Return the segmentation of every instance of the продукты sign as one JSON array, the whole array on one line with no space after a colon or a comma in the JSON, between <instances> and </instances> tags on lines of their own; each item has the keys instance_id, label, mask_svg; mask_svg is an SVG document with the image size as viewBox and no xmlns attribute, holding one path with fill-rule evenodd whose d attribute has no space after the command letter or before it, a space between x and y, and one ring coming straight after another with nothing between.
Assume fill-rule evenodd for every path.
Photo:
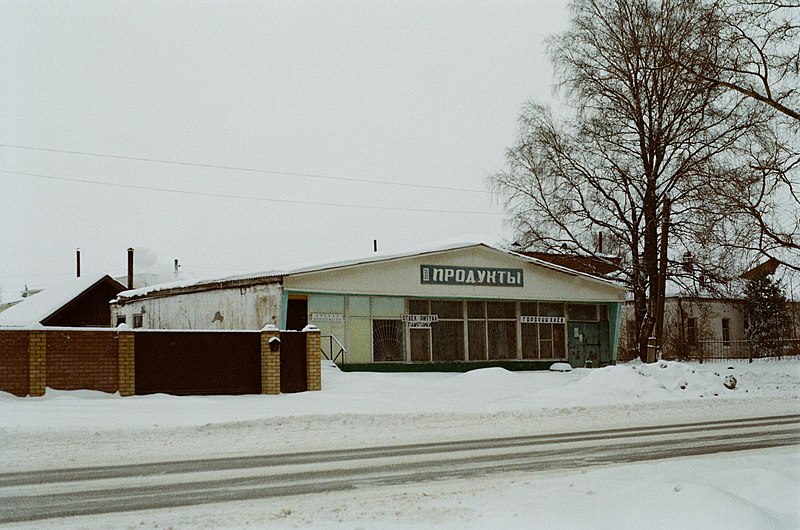
<instances>
[{"instance_id":1,"label":"\u043f\u0440\u043e\u0434\u0443\u043a\u0442\u044b sign","mask_svg":"<svg viewBox=\"0 0 800 530\"><path fill-rule=\"evenodd\" d=\"M441 265L420 265L420 280L422 284L463 285L490 286L500 286L523 287L523 269L515 269L480 267L445 266Z\"/></svg>"}]
</instances>

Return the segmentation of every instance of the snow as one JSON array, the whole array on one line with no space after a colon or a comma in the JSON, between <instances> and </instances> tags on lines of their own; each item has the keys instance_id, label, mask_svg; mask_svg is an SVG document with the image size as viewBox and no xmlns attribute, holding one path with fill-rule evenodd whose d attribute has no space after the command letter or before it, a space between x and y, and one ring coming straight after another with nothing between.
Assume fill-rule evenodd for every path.
<instances>
[{"instance_id":1,"label":"snow","mask_svg":"<svg viewBox=\"0 0 800 530\"><path fill-rule=\"evenodd\" d=\"M564 372L572 371L572 367L569 363L561 362L557 362L552 364L549 368L549 370L553 371Z\"/></svg>"},{"instance_id":2,"label":"snow","mask_svg":"<svg viewBox=\"0 0 800 530\"><path fill-rule=\"evenodd\" d=\"M0 313L0 327L16 327L36 325L88 289L103 279L106 275L100 274L76 278L57 286L50 287L36 294L26 298L21 302Z\"/></svg>"},{"instance_id":3,"label":"snow","mask_svg":"<svg viewBox=\"0 0 800 530\"><path fill-rule=\"evenodd\" d=\"M794 448L738 452L733 462L730 454L674 459L665 461L535 475L518 473L493 477L481 477L409 486L384 486L377 495L373 488L319 495L311 495L97 516L69 518L68 526L83 529L142 528L240 529L245 528L386 529L437 528L458 530L494 528L535 529L638 529L680 528L685 530L784 529L800 527L798 508L798 485L800 481L800 453ZM37 521L36 528L57 529L66 526L63 520Z\"/></svg>"},{"instance_id":4,"label":"snow","mask_svg":"<svg viewBox=\"0 0 800 530\"><path fill-rule=\"evenodd\" d=\"M800 402L800 360L700 364L663 361L649 365L637 362L597 369L578 368L568 372L512 372L496 367L461 373L345 373L329 362L323 362L323 391L298 394L178 397L165 395L125 397L89 391L48 391L42 398L18 398L0 392L0 459L4 472L27 470L290 452L604 429L798 413ZM181 528L487 528L800 528L800 449L791 447L543 473L518 473L397 486L365 487L329 495L300 496L36 522L38 528L176 527ZM724 385L727 376L735 376L738 384L731 390Z\"/></svg>"}]
</instances>

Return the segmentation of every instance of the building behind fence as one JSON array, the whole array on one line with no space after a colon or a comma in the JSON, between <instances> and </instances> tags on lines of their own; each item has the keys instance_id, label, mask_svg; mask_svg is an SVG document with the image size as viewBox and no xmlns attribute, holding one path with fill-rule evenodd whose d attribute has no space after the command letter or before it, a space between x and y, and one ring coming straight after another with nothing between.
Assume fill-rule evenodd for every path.
<instances>
[{"instance_id":1,"label":"building behind fence","mask_svg":"<svg viewBox=\"0 0 800 530\"><path fill-rule=\"evenodd\" d=\"M789 302L791 326L790 335L772 344L767 341L752 345L746 338L747 321L744 315L745 309L744 300L701 297L669 296L665 301L664 334L661 350L662 358L691 360L712 359L732 359L769 358L786 356L788 351L796 351L796 342L800 337L800 302ZM623 307L618 362L624 362L637 358L632 302L627 302Z\"/></svg>"},{"instance_id":2,"label":"building behind fence","mask_svg":"<svg viewBox=\"0 0 800 530\"><path fill-rule=\"evenodd\" d=\"M118 392L123 396L158 393L181 395L226 394L273 394L321 389L320 354L320 331L312 326L301 332L286 332L270 326L261 331L173 331L85 328L0 329L0 390L19 396L42 396L47 387L60 390L86 389L112 393Z\"/></svg>"}]
</instances>

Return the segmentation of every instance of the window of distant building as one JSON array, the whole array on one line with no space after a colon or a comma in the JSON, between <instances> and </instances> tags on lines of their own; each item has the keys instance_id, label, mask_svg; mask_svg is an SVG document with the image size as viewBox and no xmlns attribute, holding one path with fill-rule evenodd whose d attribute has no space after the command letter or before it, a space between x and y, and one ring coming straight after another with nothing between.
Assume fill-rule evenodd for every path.
<instances>
[{"instance_id":1,"label":"window of distant building","mask_svg":"<svg viewBox=\"0 0 800 530\"><path fill-rule=\"evenodd\" d=\"M125 315L120 315L116 317L116 324L118 327L121 323L122 324L126 323L126 319L127 320Z\"/></svg>"},{"instance_id":2,"label":"window of distant building","mask_svg":"<svg viewBox=\"0 0 800 530\"><path fill-rule=\"evenodd\" d=\"M694 316L687 319L687 342L690 344L695 344L697 341L697 320Z\"/></svg>"},{"instance_id":3,"label":"window of distant building","mask_svg":"<svg viewBox=\"0 0 800 530\"><path fill-rule=\"evenodd\" d=\"M730 329L730 318L722 318L722 337L723 345L729 348L731 344Z\"/></svg>"},{"instance_id":4,"label":"window of distant building","mask_svg":"<svg viewBox=\"0 0 800 530\"><path fill-rule=\"evenodd\" d=\"M629 349L634 350L637 348L636 339L636 328L634 319L628 319L626 324L627 344Z\"/></svg>"},{"instance_id":5,"label":"window of distant building","mask_svg":"<svg viewBox=\"0 0 800 530\"><path fill-rule=\"evenodd\" d=\"M133 315L133 327L136 328L141 328L143 325L143 315L141 314L135 314L137 315Z\"/></svg>"}]
</instances>

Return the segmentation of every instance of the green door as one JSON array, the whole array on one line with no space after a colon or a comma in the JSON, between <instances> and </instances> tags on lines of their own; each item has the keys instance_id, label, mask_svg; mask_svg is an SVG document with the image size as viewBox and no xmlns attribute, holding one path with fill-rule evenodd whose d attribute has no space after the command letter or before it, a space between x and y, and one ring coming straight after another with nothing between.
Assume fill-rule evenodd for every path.
<instances>
[{"instance_id":1,"label":"green door","mask_svg":"<svg viewBox=\"0 0 800 530\"><path fill-rule=\"evenodd\" d=\"M597 367L601 365L601 341L600 322L568 322L568 352L569 356L568 360L571 366L576 367L585 367L590 361L592 367ZM609 356L607 351L605 357ZM607 364L610 359L606 359Z\"/></svg>"}]
</instances>

